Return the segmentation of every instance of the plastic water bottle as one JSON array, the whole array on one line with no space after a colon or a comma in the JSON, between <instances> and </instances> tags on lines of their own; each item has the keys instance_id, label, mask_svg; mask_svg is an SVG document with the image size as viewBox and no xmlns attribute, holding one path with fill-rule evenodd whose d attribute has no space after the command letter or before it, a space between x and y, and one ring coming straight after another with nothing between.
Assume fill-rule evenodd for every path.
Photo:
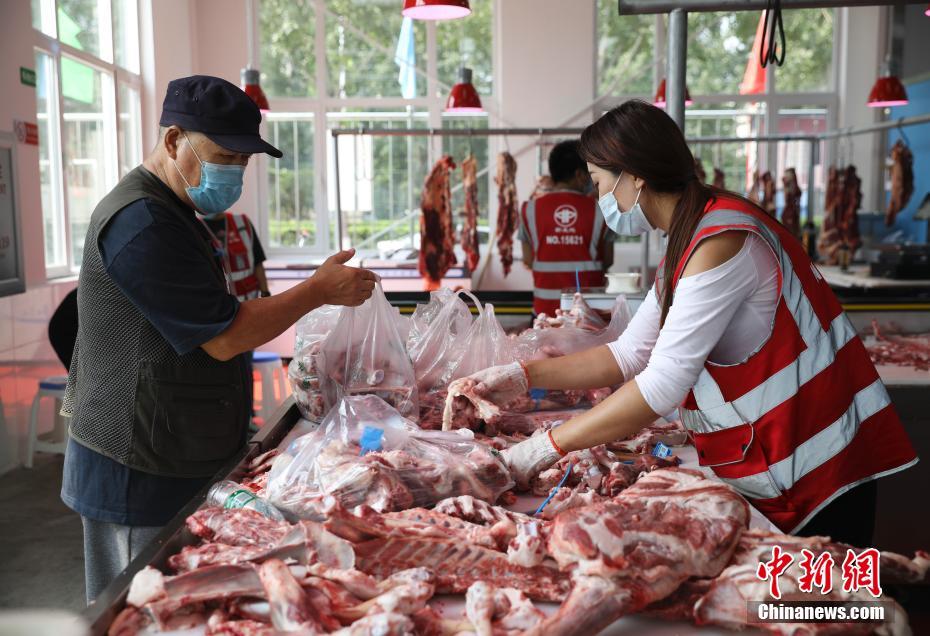
<instances>
[{"instance_id":1,"label":"plastic water bottle","mask_svg":"<svg viewBox=\"0 0 930 636\"><path fill-rule=\"evenodd\" d=\"M270 519L278 521L285 521L284 517L280 511L270 503L263 499L247 488L230 480L218 482L211 487L207 497L207 503L229 509L247 508L255 511Z\"/></svg>"}]
</instances>

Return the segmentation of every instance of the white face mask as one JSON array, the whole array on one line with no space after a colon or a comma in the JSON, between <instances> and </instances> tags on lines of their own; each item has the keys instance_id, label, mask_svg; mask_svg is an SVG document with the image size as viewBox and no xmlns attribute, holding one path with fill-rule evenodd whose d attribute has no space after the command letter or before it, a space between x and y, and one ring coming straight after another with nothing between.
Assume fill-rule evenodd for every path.
<instances>
[{"instance_id":1,"label":"white face mask","mask_svg":"<svg viewBox=\"0 0 930 636\"><path fill-rule=\"evenodd\" d=\"M598 203L608 227L619 235L637 236L654 229L647 220L641 207L638 202L641 192L641 188L637 193L636 199L630 210L626 212L621 212L614 192L622 176L622 170L612 189L607 193L599 198Z\"/></svg>"}]
</instances>

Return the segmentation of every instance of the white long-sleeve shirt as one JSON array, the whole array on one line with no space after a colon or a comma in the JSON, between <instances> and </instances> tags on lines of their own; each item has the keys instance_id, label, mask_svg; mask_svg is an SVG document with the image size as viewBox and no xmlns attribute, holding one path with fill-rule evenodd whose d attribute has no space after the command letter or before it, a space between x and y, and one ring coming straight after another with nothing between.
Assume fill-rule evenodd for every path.
<instances>
[{"instance_id":1,"label":"white long-sleeve shirt","mask_svg":"<svg viewBox=\"0 0 930 636\"><path fill-rule=\"evenodd\" d=\"M706 361L724 365L742 362L763 345L771 333L778 299L778 274L774 255L763 239L749 233L739 253L721 265L701 273L682 278L677 283L674 300L664 326L659 328L661 309L653 286L621 337L608 345L626 381L634 378L646 402L656 413L665 414L679 406L697 379Z\"/></svg>"}]
</instances>

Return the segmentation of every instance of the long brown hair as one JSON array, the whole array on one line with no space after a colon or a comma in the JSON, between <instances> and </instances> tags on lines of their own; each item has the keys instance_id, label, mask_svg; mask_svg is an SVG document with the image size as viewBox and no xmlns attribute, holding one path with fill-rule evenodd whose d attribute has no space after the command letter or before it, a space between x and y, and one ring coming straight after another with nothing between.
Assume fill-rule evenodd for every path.
<instances>
[{"instance_id":1,"label":"long brown hair","mask_svg":"<svg viewBox=\"0 0 930 636\"><path fill-rule=\"evenodd\" d=\"M627 172L645 181L645 188L658 193L679 193L668 234L668 242L663 273L664 281L660 291L662 304L661 321L663 326L672 302L672 279L685 250L690 242L708 201L719 195L738 196L700 182L695 173L695 160L680 129L665 111L640 100L630 100L609 111L582 132L579 153L588 162L616 174Z\"/></svg>"}]
</instances>

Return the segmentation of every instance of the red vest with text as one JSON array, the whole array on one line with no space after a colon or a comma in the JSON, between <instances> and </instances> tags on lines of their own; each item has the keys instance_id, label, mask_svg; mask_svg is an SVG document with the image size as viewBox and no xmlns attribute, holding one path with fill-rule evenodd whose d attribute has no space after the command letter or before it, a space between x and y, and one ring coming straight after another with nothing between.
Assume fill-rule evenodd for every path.
<instances>
[{"instance_id":1,"label":"red vest with text","mask_svg":"<svg viewBox=\"0 0 930 636\"><path fill-rule=\"evenodd\" d=\"M527 231L533 248L534 312L552 315L559 308L562 289L576 289L576 275L581 287L599 287L605 285L605 281L600 251L606 232L603 216L598 210L595 199L573 191L554 191L524 203L521 213L523 226Z\"/></svg>"},{"instance_id":2,"label":"red vest with text","mask_svg":"<svg viewBox=\"0 0 930 636\"><path fill-rule=\"evenodd\" d=\"M251 225L245 215L226 212L224 216L226 221L225 242L225 253L235 294L240 301L249 300L260 297L260 284L255 274L255 267L253 247L254 239Z\"/></svg>"},{"instance_id":3,"label":"red vest with text","mask_svg":"<svg viewBox=\"0 0 930 636\"><path fill-rule=\"evenodd\" d=\"M679 411L683 422L692 433L700 464L711 468L718 477L735 488L782 531L792 533L803 527L822 508L855 485L907 468L917 462L916 454L863 344L832 291L799 242L784 227L756 207L736 199L719 198L708 203L705 212L670 284L674 287L691 253L704 238L730 230L750 231L762 238L772 248L779 271L779 296L771 337L743 362L731 365L707 363Z\"/></svg>"}]
</instances>

